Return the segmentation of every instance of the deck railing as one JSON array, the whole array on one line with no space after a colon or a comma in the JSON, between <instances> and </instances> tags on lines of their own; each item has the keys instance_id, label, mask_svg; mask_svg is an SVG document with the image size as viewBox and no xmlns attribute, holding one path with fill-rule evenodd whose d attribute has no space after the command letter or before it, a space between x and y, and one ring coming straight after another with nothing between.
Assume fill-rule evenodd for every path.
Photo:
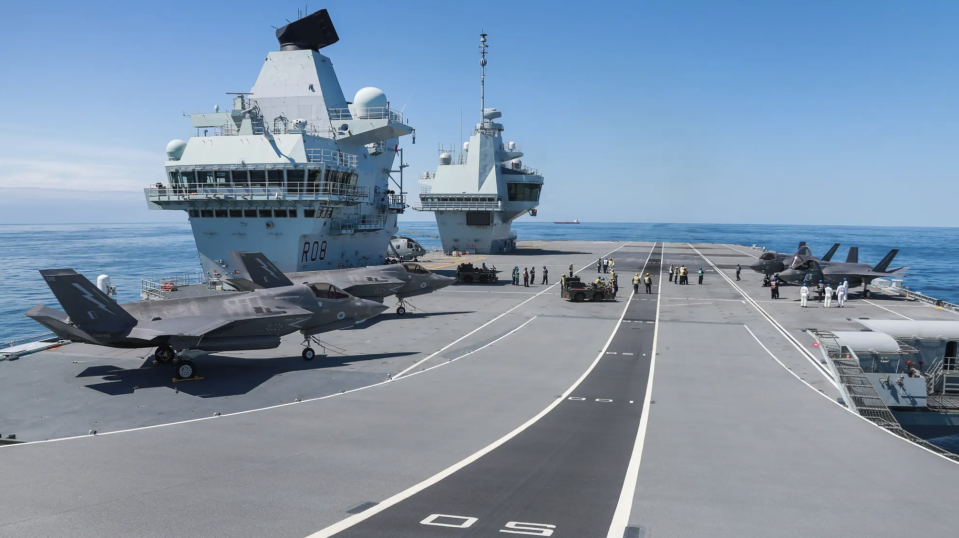
<instances>
[{"instance_id":1,"label":"deck railing","mask_svg":"<svg viewBox=\"0 0 959 538\"><path fill-rule=\"evenodd\" d=\"M143 189L151 202L175 202L227 200L240 202L244 201L281 200L317 200L360 201L369 198L369 187L320 182L279 182L277 183L250 184L214 183L176 183L171 186L157 184Z\"/></svg>"}]
</instances>

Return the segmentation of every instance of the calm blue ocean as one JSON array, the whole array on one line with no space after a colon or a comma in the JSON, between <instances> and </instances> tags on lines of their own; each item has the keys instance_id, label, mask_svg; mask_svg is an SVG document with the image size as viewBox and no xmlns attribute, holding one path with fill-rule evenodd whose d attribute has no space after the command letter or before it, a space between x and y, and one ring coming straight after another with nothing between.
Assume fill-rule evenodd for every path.
<instances>
[{"instance_id":1,"label":"calm blue ocean","mask_svg":"<svg viewBox=\"0 0 959 538\"><path fill-rule=\"evenodd\" d=\"M0 225L0 260L5 270L0 288L0 342L46 332L41 327L22 314L34 305L41 304L57 307L55 299L37 273L37 269L70 267L94 280L98 274L109 274L119 293L120 302L139 300L140 278L199 271L199 262L189 224L164 224ZM847 246L860 246L860 262L877 263L890 248L902 249L893 265L912 267L905 281L911 288L951 302L959 302L959 289L953 269L959 257L959 228L921 228L749 225L608 223L587 223L576 225L518 222L513 227L521 240L581 240L703 242L759 245L779 251L794 252L799 241L807 240L816 255L820 255L834 242L843 243L836 259L845 259ZM437 235L434 222L406 222L400 228L409 232ZM439 240L426 236L412 235L428 249L439 248Z\"/></svg>"}]
</instances>

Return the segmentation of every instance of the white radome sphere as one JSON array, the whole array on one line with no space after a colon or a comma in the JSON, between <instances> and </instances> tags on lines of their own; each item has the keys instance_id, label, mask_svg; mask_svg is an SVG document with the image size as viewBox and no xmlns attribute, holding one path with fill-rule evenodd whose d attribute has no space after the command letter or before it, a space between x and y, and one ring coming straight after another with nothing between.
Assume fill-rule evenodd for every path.
<instances>
[{"instance_id":1,"label":"white radome sphere","mask_svg":"<svg viewBox=\"0 0 959 538\"><path fill-rule=\"evenodd\" d=\"M374 87L363 87L355 95L353 105L358 118L367 118L373 115L382 115L389 104L387 98L383 91Z\"/></svg>"},{"instance_id":2,"label":"white radome sphere","mask_svg":"<svg viewBox=\"0 0 959 538\"><path fill-rule=\"evenodd\" d=\"M442 165L450 165L452 160L451 157L450 153L446 152L442 152L439 157L439 164Z\"/></svg>"},{"instance_id":3,"label":"white radome sphere","mask_svg":"<svg viewBox=\"0 0 959 538\"><path fill-rule=\"evenodd\" d=\"M186 142L179 139L174 139L167 144L166 149L166 153L169 160L179 160L181 157L187 145Z\"/></svg>"}]
</instances>

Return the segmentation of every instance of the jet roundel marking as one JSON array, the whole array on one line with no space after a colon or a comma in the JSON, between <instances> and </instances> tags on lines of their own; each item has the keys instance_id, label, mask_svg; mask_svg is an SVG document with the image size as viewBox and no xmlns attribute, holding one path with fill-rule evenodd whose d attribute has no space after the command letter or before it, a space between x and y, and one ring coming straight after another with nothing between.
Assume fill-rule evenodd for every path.
<instances>
[{"instance_id":1,"label":"jet roundel marking","mask_svg":"<svg viewBox=\"0 0 959 538\"><path fill-rule=\"evenodd\" d=\"M343 320L345 317L345 312L342 312L342 311L337 314L337 319L339 320Z\"/></svg>"},{"instance_id":2,"label":"jet roundel marking","mask_svg":"<svg viewBox=\"0 0 959 538\"><path fill-rule=\"evenodd\" d=\"M323 302L321 301L317 301L317 306L321 307L323 306Z\"/></svg>"},{"instance_id":3,"label":"jet roundel marking","mask_svg":"<svg viewBox=\"0 0 959 538\"><path fill-rule=\"evenodd\" d=\"M421 288L425 288L427 287L427 283L426 282L422 282L420 285Z\"/></svg>"}]
</instances>

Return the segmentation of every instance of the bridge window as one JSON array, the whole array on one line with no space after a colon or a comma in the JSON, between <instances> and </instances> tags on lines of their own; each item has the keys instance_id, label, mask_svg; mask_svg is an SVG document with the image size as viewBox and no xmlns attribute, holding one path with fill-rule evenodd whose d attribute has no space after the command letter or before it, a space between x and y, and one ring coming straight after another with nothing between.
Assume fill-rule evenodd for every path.
<instances>
[{"instance_id":1,"label":"bridge window","mask_svg":"<svg viewBox=\"0 0 959 538\"><path fill-rule=\"evenodd\" d=\"M193 209L189 209L191 210L188 210L189 217L194 218L198 218L199 216L199 210Z\"/></svg>"},{"instance_id":2,"label":"bridge window","mask_svg":"<svg viewBox=\"0 0 959 538\"><path fill-rule=\"evenodd\" d=\"M228 213L226 209L216 209L214 212L214 216L217 218L227 218Z\"/></svg>"},{"instance_id":3,"label":"bridge window","mask_svg":"<svg viewBox=\"0 0 959 538\"><path fill-rule=\"evenodd\" d=\"M283 170L268 170L267 175L269 187L279 187L283 186L284 181L284 177Z\"/></svg>"},{"instance_id":4,"label":"bridge window","mask_svg":"<svg viewBox=\"0 0 959 538\"><path fill-rule=\"evenodd\" d=\"M511 201L538 201L541 189L541 185L537 184L517 183L508 183L508 199Z\"/></svg>"},{"instance_id":5,"label":"bridge window","mask_svg":"<svg viewBox=\"0 0 959 538\"><path fill-rule=\"evenodd\" d=\"M213 218L213 210L203 209L201 210L200 211L200 217L203 218Z\"/></svg>"},{"instance_id":6,"label":"bridge window","mask_svg":"<svg viewBox=\"0 0 959 538\"><path fill-rule=\"evenodd\" d=\"M259 212L259 217L262 218L272 218L273 214L272 215L272 210L268 209L260 209Z\"/></svg>"},{"instance_id":7,"label":"bridge window","mask_svg":"<svg viewBox=\"0 0 959 538\"><path fill-rule=\"evenodd\" d=\"M179 171L180 179L180 183L185 187L190 184L195 183L195 175L194 171Z\"/></svg>"},{"instance_id":8,"label":"bridge window","mask_svg":"<svg viewBox=\"0 0 959 538\"><path fill-rule=\"evenodd\" d=\"M229 210L229 217L232 218L242 218L243 214L243 210L236 209L233 209Z\"/></svg>"},{"instance_id":9,"label":"bridge window","mask_svg":"<svg viewBox=\"0 0 959 538\"><path fill-rule=\"evenodd\" d=\"M210 184L214 183L214 171L199 170L196 172L197 176L197 183L201 183Z\"/></svg>"},{"instance_id":10,"label":"bridge window","mask_svg":"<svg viewBox=\"0 0 959 538\"><path fill-rule=\"evenodd\" d=\"M218 184L223 184L230 183L231 179L230 178L230 171L226 170L222 171L214 171L215 177L215 182Z\"/></svg>"},{"instance_id":11,"label":"bridge window","mask_svg":"<svg viewBox=\"0 0 959 538\"><path fill-rule=\"evenodd\" d=\"M287 171L287 181L288 187L291 192L303 192L303 184L305 180L305 170L301 169L291 169Z\"/></svg>"},{"instance_id":12,"label":"bridge window","mask_svg":"<svg viewBox=\"0 0 959 538\"><path fill-rule=\"evenodd\" d=\"M261 187L261 188L266 186L266 171L262 170L249 170L250 179L250 183L252 187Z\"/></svg>"},{"instance_id":13,"label":"bridge window","mask_svg":"<svg viewBox=\"0 0 959 538\"><path fill-rule=\"evenodd\" d=\"M277 218L286 218L288 214L288 213L286 209L278 209L274 210L274 217Z\"/></svg>"},{"instance_id":14,"label":"bridge window","mask_svg":"<svg viewBox=\"0 0 959 538\"><path fill-rule=\"evenodd\" d=\"M304 209L303 214L304 218L314 218L316 213L316 209Z\"/></svg>"},{"instance_id":15,"label":"bridge window","mask_svg":"<svg viewBox=\"0 0 959 538\"><path fill-rule=\"evenodd\" d=\"M291 218L296 218L297 216L297 209L289 209L288 212L288 217Z\"/></svg>"},{"instance_id":16,"label":"bridge window","mask_svg":"<svg viewBox=\"0 0 959 538\"><path fill-rule=\"evenodd\" d=\"M247 218L257 218L257 210L253 209L247 209L242 211L244 211L244 217Z\"/></svg>"},{"instance_id":17,"label":"bridge window","mask_svg":"<svg viewBox=\"0 0 959 538\"><path fill-rule=\"evenodd\" d=\"M246 186L249 182L249 175L247 170L234 170L232 173L232 178L234 183L238 186Z\"/></svg>"}]
</instances>

